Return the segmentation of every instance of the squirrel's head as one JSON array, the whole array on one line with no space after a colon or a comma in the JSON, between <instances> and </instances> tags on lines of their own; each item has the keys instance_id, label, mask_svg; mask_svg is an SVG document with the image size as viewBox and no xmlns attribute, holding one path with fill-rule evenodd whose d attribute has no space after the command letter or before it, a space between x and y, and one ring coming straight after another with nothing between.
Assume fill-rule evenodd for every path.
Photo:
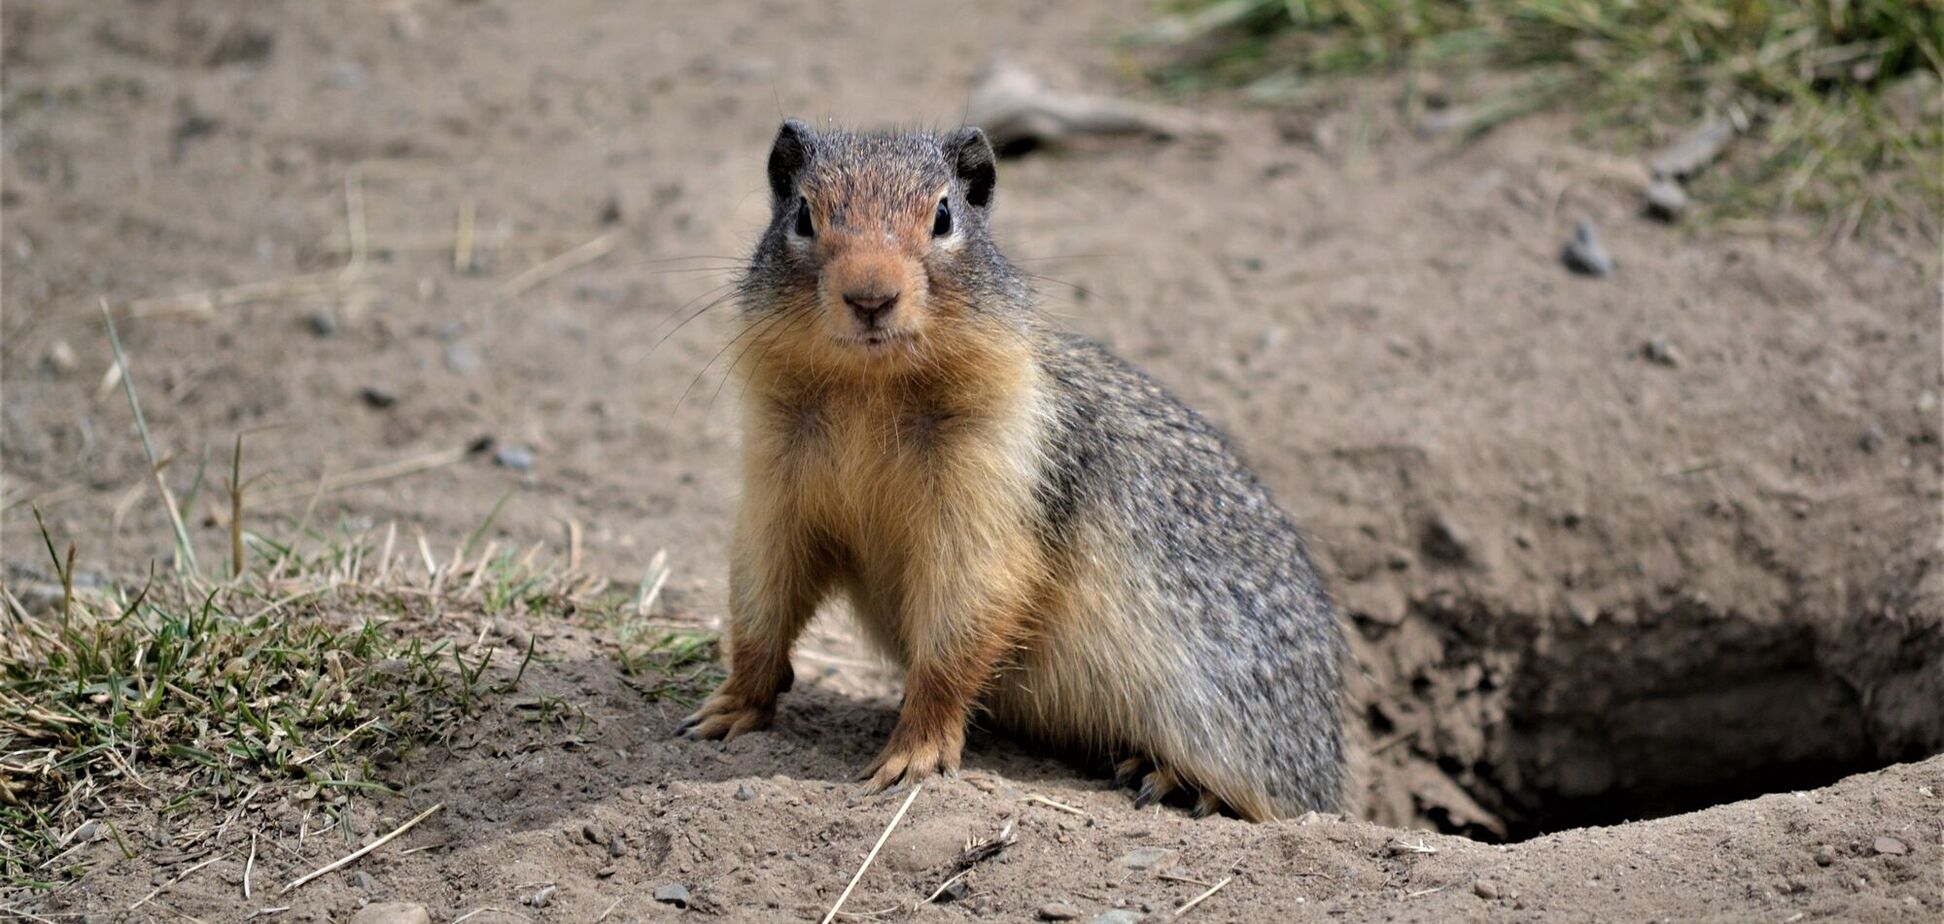
<instances>
[{"instance_id":1,"label":"squirrel's head","mask_svg":"<svg viewBox=\"0 0 1944 924\"><path fill-rule=\"evenodd\" d=\"M986 224L993 202L996 173L994 151L982 130L967 127L944 133L865 134L815 131L793 118L781 126L768 159L768 180L773 199L772 218L741 286L749 352L776 360L863 371L896 370L995 342L994 324L1009 324L1025 299L1018 277L990 242Z\"/></svg>"}]
</instances>

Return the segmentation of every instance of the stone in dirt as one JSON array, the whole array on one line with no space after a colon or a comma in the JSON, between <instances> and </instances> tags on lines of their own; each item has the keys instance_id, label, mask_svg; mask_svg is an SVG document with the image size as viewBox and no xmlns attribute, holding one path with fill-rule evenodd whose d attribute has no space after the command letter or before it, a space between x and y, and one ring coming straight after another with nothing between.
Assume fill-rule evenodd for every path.
<instances>
[{"instance_id":1,"label":"stone in dirt","mask_svg":"<svg viewBox=\"0 0 1944 924\"><path fill-rule=\"evenodd\" d=\"M687 887L679 884L670 884L657 887L652 894L655 901L672 905L678 908L685 909L689 907L691 900L691 896Z\"/></svg>"},{"instance_id":2,"label":"stone in dirt","mask_svg":"<svg viewBox=\"0 0 1944 924\"><path fill-rule=\"evenodd\" d=\"M1908 845L1896 838L1887 836L1878 836L1873 843L1873 848L1878 855L1899 856L1907 854L1909 850Z\"/></svg>"},{"instance_id":3,"label":"stone in dirt","mask_svg":"<svg viewBox=\"0 0 1944 924\"><path fill-rule=\"evenodd\" d=\"M1077 919L1080 914L1079 909L1072 905L1064 902L1050 902L1039 907L1037 913L1040 920L1053 921L1063 921Z\"/></svg>"},{"instance_id":4,"label":"stone in dirt","mask_svg":"<svg viewBox=\"0 0 1944 924\"><path fill-rule=\"evenodd\" d=\"M1615 263L1604 247L1593 224L1588 219L1581 219L1576 226L1573 236L1566 245L1561 254L1562 262L1573 272L1598 278L1610 276L1615 268Z\"/></svg>"},{"instance_id":5,"label":"stone in dirt","mask_svg":"<svg viewBox=\"0 0 1944 924\"><path fill-rule=\"evenodd\" d=\"M430 915L425 907L416 903L406 902L377 902L367 905L361 909L350 919L352 924L430 924Z\"/></svg>"},{"instance_id":6,"label":"stone in dirt","mask_svg":"<svg viewBox=\"0 0 1944 924\"><path fill-rule=\"evenodd\" d=\"M1175 856L1175 851L1157 847L1143 847L1130 852L1117 859L1116 864L1129 869L1142 870L1163 866L1172 861Z\"/></svg>"},{"instance_id":7,"label":"stone in dirt","mask_svg":"<svg viewBox=\"0 0 1944 924\"><path fill-rule=\"evenodd\" d=\"M1643 191L1647 214L1651 217L1671 223L1679 219L1688 207L1689 201L1687 194L1678 182L1665 177L1655 179Z\"/></svg>"},{"instance_id":8,"label":"stone in dirt","mask_svg":"<svg viewBox=\"0 0 1944 924\"><path fill-rule=\"evenodd\" d=\"M1092 919L1088 924L1139 924L1143 917L1140 913L1126 909L1115 909L1106 912Z\"/></svg>"}]
</instances>

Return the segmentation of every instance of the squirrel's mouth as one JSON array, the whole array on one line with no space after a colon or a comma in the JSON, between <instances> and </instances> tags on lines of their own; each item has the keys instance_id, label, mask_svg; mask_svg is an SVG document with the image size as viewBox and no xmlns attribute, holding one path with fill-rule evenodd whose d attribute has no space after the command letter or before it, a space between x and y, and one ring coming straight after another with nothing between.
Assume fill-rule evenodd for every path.
<instances>
[{"instance_id":1,"label":"squirrel's mouth","mask_svg":"<svg viewBox=\"0 0 1944 924\"><path fill-rule=\"evenodd\" d=\"M842 339L848 344L873 355L886 354L909 343L914 338L909 332L883 329L872 329L854 333Z\"/></svg>"}]
</instances>

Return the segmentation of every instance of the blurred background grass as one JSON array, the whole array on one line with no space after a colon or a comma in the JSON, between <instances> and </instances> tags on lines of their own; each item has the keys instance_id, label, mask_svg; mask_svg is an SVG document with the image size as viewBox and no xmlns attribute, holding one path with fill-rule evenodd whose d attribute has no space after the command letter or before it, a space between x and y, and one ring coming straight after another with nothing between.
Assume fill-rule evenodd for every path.
<instances>
[{"instance_id":1,"label":"blurred background grass","mask_svg":"<svg viewBox=\"0 0 1944 924\"><path fill-rule=\"evenodd\" d=\"M1689 125L1725 119L1742 135L1736 151L1695 190L1705 213L1805 212L1856 226L1889 212L1913 217L1935 238L1944 177L1944 0L1725 0L1601 2L1594 0L1186 0L1139 37L1171 51L1150 73L1164 86L1179 92L1237 86L1258 103L1287 104L1311 97L1350 76L1401 73L1406 110L1423 108L1420 87L1458 82L1485 71L1517 76L1464 103L1469 116L1456 127L1475 134L1516 116L1572 102L1589 136L1609 146L1639 148L1663 142Z\"/></svg>"}]
</instances>

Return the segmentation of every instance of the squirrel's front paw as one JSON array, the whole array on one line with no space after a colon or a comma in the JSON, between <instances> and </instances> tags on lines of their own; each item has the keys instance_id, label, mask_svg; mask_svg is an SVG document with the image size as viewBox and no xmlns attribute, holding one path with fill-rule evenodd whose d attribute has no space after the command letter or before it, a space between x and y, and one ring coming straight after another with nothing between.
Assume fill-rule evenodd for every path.
<instances>
[{"instance_id":1,"label":"squirrel's front paw","mask_svg":"<svg viewBox=\"0 0 1944 924\"><path fill-rule=\"evenodd\" d=\"M868 781L864 787L867 792L878 792L900 782L917 782L938 773L952 773L958 769L963 745L963 730L923 736L894 734L884 750L863 774Z\"/></svg>"},{"instance_id":2,"label":"squirrel's front paw","mask_svg":"<svg viewBox=\"0 0 1944 924\"><path fill-rule=\"evenodd\" d=\"M719 691L710 697L701 708L683 720L674 732L677 736L694 740L720 739L728 741L746 732L767 728L774 718L775 704L773 699L766 703L755 703L741 696Z\"/></svg>"}]
</instances>

